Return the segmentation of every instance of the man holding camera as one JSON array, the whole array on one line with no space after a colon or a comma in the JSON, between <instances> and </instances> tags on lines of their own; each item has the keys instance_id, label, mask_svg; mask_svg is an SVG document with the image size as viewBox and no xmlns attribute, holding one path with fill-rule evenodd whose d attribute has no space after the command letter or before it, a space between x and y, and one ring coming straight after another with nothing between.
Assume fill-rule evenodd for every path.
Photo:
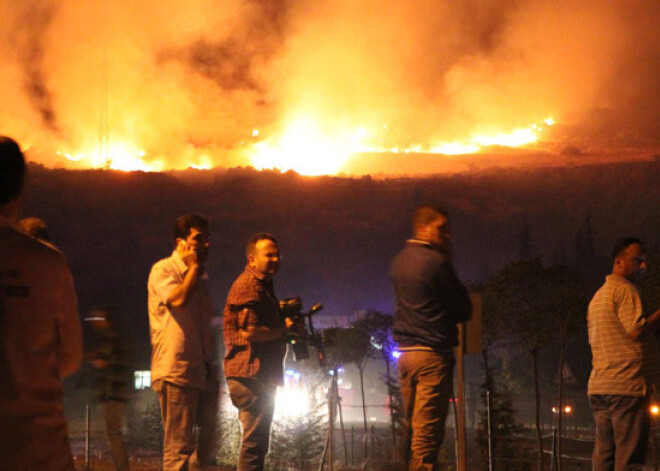
<instances>
[{"instance_id":1,"label":"man holding camera","mask_svg":"<svg viewBox=\"0 0 660 471\"><path fill-rule=\"evenodd\" d=\"M189 214L180 217L175 221L174 230L175 248L171 256L156 263L152 268L148 283L149 318L152 348L151 376L152 386L159 396L164 433L164 446L163 467L165 471L200 469L214 461L215 432L219 387L217 366L215 362L211 327L213 308L206 283L207 277L204 268L208 254L209 240L208 220L202 216ZM197 423L200 429L196 453L193 426Z\"/></svg>"},{"instance_id":2,"label":"man holding camera","mask_svg":"<svg viewBox=\"0 0 660 471\"><path fill-rule=\"evenodd\" d=\"M273 278L280 266L280 254L277 240L269 233L258 233L250 238L246 247L247 265L242 273L234 282L229 292L224 311L224 337L226 348L224 363L225 373L232 402L238 410L243 432L237 471L263 471L265 457L268 451L270 430L275 404L276 388L283 384L283 361L285 353L283 335L291 324L290 320L283 321L280 316L279 303L274 293Z\"/></svg>"}]
</instances>

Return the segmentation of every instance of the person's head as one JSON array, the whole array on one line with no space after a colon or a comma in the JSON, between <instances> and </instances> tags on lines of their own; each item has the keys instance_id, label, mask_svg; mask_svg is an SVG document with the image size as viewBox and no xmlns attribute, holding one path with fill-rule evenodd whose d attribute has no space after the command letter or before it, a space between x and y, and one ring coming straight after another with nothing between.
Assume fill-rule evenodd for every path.
<instances>
[{"instance_id":1,"label":"person's head","mask_svg":"<svg viewBox=\"0 0 660 471\"><path fill-rule=\"evenodd\" d=\"M194 214L186 214L176 219L174 225L174 238L177 251L182 251L187 245L193 247L197 255L199 263L202 264L206 261L208 255L209 241L209 222L205 217Z\"/></svg>"},{"instance_id":2,"label":"person's head","mask_svg":"<svg viewBox=\"0 0 660 471\"><path fill-rule=\"evenodd\" d=\"M20 197L23 187L26 169L24 156L16 142L11 138L4 136L0 136L0 210L2 214L14 221L17 220L20 208Z\"/></svg>"},{"instance_id":3,"label":"person's head","mask_svg":"<svg viewBox=\"0 0 660 471\"><path fill-rule=\"evenodd\" d=\"M449 217L447 212L439 206L425 205L417 208L413 217L413 234L416 239L427 241L443 252L449 253L451 248L450 241L450 236Z\"/></svg>"},{"instance_id":4,"label":"person's head","mask_svg":"<svg viewBox=\"0 0 660 471\"><path fill-rule=\"evenodd\" d=\"M268 276L272 276L278 271L280 263L280 257L279 246L277 240L272 234L266 233L258 233L249 238L246 248L246 253L249 266L255 269L262 274Z\"/></svg>"},{"instance_id":5,"label":"person's head","mask_svg":"<svg viewBox=\"0 0 660 471\"><path fill-rule=\"evenodd\" d=\"M86 322L90 323L91 327L96 330L103 330L111 328L115 325L116 317L116 308L107 306L100 306L95 308L94 308L84 320Z\"/></svg>"},{"instance_id":6,"label":"person's head","mask_svg":"<svg viewBox=\"0 0 660 471\"><path fill-rule=\"evenodd\" d=\"M613 274L621 276L631 281L638 281L646 268L646 260L644 252L643 243L639 239L632 237L620 239L615 245L613 252Z\"/></svg>"},{"instance_id":7,"label":"person's head","mask_svg":"<svg viewBox=\"0 0 660 471\"><path fill-rule=\"evenodd\" d=\"M50 240L47 228L45 221L39 218L35 217L22 218L24 219L19 220L16 226L19 231L43 241L48 241Z\"/></svg>"}]
</instances>

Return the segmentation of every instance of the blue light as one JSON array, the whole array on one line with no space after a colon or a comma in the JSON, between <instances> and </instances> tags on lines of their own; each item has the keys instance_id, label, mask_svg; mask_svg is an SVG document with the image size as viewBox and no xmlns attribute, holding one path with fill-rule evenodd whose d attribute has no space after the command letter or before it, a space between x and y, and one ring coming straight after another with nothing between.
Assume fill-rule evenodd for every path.
<instances>
[{"instance_id":1,"label":"blue light","mask_svg":"<svg viewBox=\"0 0 660 471\"><path fill-rule=\"evenodd\" d=\"M400 353L398 350L393 350L391 354L391 355L394 359L398 359L401 355L401 351Z\"/></svg>"}]
</instances>

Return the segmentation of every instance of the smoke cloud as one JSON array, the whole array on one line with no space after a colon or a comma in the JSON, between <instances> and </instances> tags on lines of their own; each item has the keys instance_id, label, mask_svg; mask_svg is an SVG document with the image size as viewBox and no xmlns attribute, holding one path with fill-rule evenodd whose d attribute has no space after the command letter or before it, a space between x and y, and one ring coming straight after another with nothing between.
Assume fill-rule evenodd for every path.
<instances>
[{"instance_id":1,"label":"smoke cloud","mask_svg":"<svg viewBox=\"0 0 660 471\"><path fill-rule=\"evenodd\" d=\"M289 121L302 118L316 121L329 134L359 127L366 130L372 141L386 148L431 145L436 142L458 140L479 132L501 132L552 117L559 123L554 138L607 146L657 146L660 133L660 5L653 2L623 1L509 0L383 2L378 0L228 0L221 2L209 0L98 0L0 0L0 15L8 20L0 31L0 113L1 133L15 137L46 165L71 165L56 150L73 154L118 140L145 151L144 160L161 161L165 168L180 167L204 158L216 165L248 165L245 151L256 141L281 133Z\"/></svg>"}]
</instances>

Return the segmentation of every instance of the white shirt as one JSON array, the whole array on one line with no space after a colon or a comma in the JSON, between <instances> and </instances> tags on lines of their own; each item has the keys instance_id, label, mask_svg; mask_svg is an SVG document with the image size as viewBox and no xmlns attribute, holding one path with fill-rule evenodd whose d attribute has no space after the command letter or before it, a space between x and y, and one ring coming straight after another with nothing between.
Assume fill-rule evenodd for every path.
<instances>
[{"instance_id":1,"label":"white shirt","mask_svg":"<svg viewBox=\"0 0 660 471\"><path fill-rule=\"evenodd\" d=\"M162 380L181 386L203 389L210 374L216 374L213 342L211 328L213 309L206 282L206 273L196 282L192 295L185 306L177 308L168 305L167 300L172 291L182 283L188 268L175 250L171 257L159 261L152 267L148 282L148 299L150 331L152 348L151 375L152 382Z\"/></svg>"}]
</instances>

